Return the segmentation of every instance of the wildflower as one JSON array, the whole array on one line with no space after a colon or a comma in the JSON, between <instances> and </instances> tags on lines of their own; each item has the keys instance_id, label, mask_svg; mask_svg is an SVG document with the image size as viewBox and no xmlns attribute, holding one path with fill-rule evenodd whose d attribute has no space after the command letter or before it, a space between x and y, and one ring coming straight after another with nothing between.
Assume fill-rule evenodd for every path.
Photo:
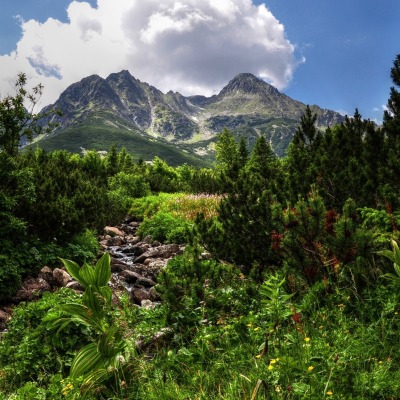
<instances>
[{"instance_id":1,"label":"wildflower","mask_svg":"<svg viewBox=\"0 0 400 400\"><path fill-rule=\"evenodd\" d=\"M274 368L273 365L270 364L268 367L268 370L272 370Z\"/></svg>"},{"instance_id":2,"label":"wildflower","mask_svg":"<svg viewBox=\"0 0 400 400\"><path fill-rule=\"evenodd\" d=\"M308 372L312 372L314 368L314 366L309 366L307 369Z\"/></svg>"},{"instance_id":3,"label":"wildflower","mask_svg":"<svg viewBox=\"0 0 400 400\"><path fill-rule=\"evenodd\" d=\"M257 331L261 328L257 327L253 329L255 330L253 331Z\"/></svg>"},{"instance_id":4,"label":"wildflower","mask_svg":"<svg viewBox=\"0 0 400 400\"><path fill-rule=\"evenodd\" d=\"M281 360L280 359L279 357L277 358L276 359L277 362Z\"/></svg>"},{"instance_id":5,"label":"wildflower","mask_svg":"<svg viewBox=\"0 0 400 400\"><path fill-rule=\"evenodd\" d=\"M332 391L328 391L327 390L326 395L331 396L333 395L333 392Z\"/></svg>"},{"instance_id":6,"label":"wildflower","mask_svg":"<svg viewBox=\"0 0 400 400\"><path fill-rule=\"evenodd\" d=\"M275 391L278 393L282 392L280 391L282 390L280 385L276 385L275 387Z\"/></svg>"},{"instance_id":7,"label":"wildflower","mask_svg":"<svg viewBox=\"0 0 400 400\"><path fill-rule=\"evenodd\" d=\"M259 354L255 356L257 357L255 358L259 358L257 359L261 358L261 354Z\"/></svg>"},{"instance_id":8,"label":"wildflower","mask_svg":"<svg viewBox=\"0 0 400 400\"><path fill-rule=\"evenodd\" d=\"M252 323L250 323L245 326L250 327L252 326Z\"/></svg>"},{"instance_id":9,"label":"wildflower","mask_svg":"<svg viewBox=\"0 0 400 400\"><path fill-rule=\"evenodd\" d=\"M311 339L309 337L305 337L304 340L308 343Z\"/></svg>"},{"instance_id":10,"label":"wildflower","mask_svg":"<svg viewBox=\"0 0 400 400\"><path fill-rule=\"evenodd\" d=\"M276 359L272 359L270 362L270 364L274 364L278 361Z\"/></svg>"}]
</instances>

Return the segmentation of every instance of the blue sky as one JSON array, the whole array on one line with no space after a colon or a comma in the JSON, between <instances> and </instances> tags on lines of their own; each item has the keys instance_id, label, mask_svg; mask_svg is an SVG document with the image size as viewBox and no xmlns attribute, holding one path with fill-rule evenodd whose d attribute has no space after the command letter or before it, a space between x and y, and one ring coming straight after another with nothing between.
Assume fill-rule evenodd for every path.
<instances>
[{"instance_id":1,"label":"blue sky","mask_svg":"<svg viewBox=\"0 0 400 400\"><path fill-rule=\"evenodd\" d=\"M352 114L357 106L364 117L380 121L391 88L390 71L394 57L400 52L400 0L338 0L334 1L320 0L180 0L104 0L73 3L69 0L3 0L0 16L0 94L6 93L18 71L27 72L33 83L41 81L45 86L44 105L55 100L68 85L93 73L106 77L110 73L127 69L136 77L166 91L170 89L187 94L215 94L238 72L252 72L278 87L281 91L302 102Z\"/></svg>"}]
</instances>

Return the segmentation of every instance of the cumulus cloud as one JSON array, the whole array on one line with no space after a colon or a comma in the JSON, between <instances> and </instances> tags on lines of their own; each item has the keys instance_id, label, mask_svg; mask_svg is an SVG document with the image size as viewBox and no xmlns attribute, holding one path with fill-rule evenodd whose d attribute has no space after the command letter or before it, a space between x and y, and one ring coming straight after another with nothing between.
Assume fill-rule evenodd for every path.
<instances>
[{"instance_id":1,"label":"cumulus cloud","mask_svg":"<svg viewBox=\"0 0 400 400\"><path fill-rule=\"evenodd\" d=\"M72 1L67 9L68 21L64 23L51 18L42 24L34 20L25 21L21 18L22 37L12 53L0 56L0 94L8 92L18 72L25 72L34 84L41 83L46 87L42 105L53 103L67 86L91 74L97 74L103 77L127 68L133 76L149 83L164 91L175 90L185 95L196 94L210 95L219 91L228 81L240 72L251 72L280 89L288 85L296 67L302 60L295 59L295 46L286 38L284 27L263 4L257 6L250 0L141 0L98 0L96 8L85 2Z\"/></svg>"}]
</instances>

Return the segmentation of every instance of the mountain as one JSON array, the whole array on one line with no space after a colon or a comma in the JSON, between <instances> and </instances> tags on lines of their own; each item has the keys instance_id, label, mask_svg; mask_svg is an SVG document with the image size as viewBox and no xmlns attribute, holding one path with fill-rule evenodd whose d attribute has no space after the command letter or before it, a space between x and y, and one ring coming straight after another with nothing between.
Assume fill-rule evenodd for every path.
<instances>
[{"instance_id":1,"label":"mountain","mask_svg":"<svg viewBox=\"0 0 400 400\"><path fill-rule=\"evenodd\" d=\"M145 159L160 155L173 164L184 162L206 163L213 159L213 145L219 132L225 127L231 129L238 136L245 136L250 149L259 135L265 135L278 155L283 156L306 107L303 103L292 99L262 80L249 73L239 74L226 85L218 94L210 97L200 96L185 97L179 93L170 91L165 94L156 88L135 78L127 70L109 75L106 79L93 75L69 86L60 96L56 102L44 109L54 108L61 111L62 116L54 115L45 122L54 122L59 125L53 132L36 140L35 144L47 149L63 148L78 152L81 148L101 150L107 150L112 143L125 148L136 156ZM322 109L314 104L311 109L318 115L317 124L322 129L341 122L345 119L334 111Z\"/></svg>"}]
</instances>

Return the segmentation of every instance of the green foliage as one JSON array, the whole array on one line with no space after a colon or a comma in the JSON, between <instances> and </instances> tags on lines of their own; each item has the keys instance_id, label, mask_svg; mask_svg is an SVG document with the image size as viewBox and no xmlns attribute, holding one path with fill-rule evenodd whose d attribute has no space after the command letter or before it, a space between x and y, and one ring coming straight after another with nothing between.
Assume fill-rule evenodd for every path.
<instances>
[{"instance_id":1,"label":"green foliage","mask_svg":"<svg viewBox=\"0 0 400 400\"><path fill-rule=\"evenodd\" d=\"M30 94L26 89L27 79L26 74L20 73L14 86L15 96L8 95L0 101L0 150L13 157L18 154L18 149L23 139L28 140L32 140L34 135L40 134L51 130L51 126L45 127L37 122L42 118L55 112L52 110L46 113L36 114L34 112L43 91L43 86L40 84L33 88ZM25 103L29 103L28 107Z\"/></svg>"},{"instance_id":2,"label":"green foliage","mask_svg":"<svg viewBox=\"0 0 400 400\"><path fill-rule=\"evenodd\" d=\"M3 333L0 342L0 392L6 393L31 381L36 382L40 385L47 385L52 375L56 373L64 373L68 370L72 360L72 355L74 351L86 343L88 339L88 332L71 325L65 332L65 336L61 337L49 334L50 324L43 319L50 311L55 312L67 302L78 301L78 297L74 292L67 289L63 289L55 294L47 293L38 301L20 305L13 310L13 316L7 327L7 333Z\"/></svg>"},{"instance_id":3,"label":"green foliage","mask_svg":"<svg viewBox=\"0 0 400 400\"><path fill-rule=\"evenodd\" d=\"M187 232L190 226L188 222L180 218L175 217L170 213L160 211L152 217L144 220L140 226L138 233L142 238L149 235L156 241L174 243L185 243L187 240Z\"/></svg>"},{"instance_id":4,"label":"green foliage","mask_svg":"<svg viewBox=\"0 0 400 400\"><path fill-rule=\"evenodd\" d=\"M59 307L59 315L50 317L53 329L58 327L58 333L71 324L80 324L94 333L95 339L80 349L74 358L71 365L70 376L73 379L83 378L82 390L91 391L98 387L101 382L114 378L113 386L116 391L120 387L119 376L126 363L126 358L130 355L125 350L128 344L124 338L122 332L110 315L111 308L112 292L108 284L111 277L110 256L106 252L96 263L94 267L86 263L80 268L75 262L68 260L61 260L71 276L79 282L85 289L81 303L68 303Z\"/></svg>"},{"instance_id":5,"label":"green foliage","mask_svg":"<svg viewBox=\"0 0 400 400\"><path fill-rule=\"evenodd\" d=\"M150 187L144 176L135 174L129 174L124 172L120 172L110 178L109 179L109 186L111 190L118 191L121 195L132 198L138 198L148 196L150 193Z\"/></svg>"},{"instance_id":6,"label":"green foliage","mask_svg":"<svg viewBox=\"0 0 400 400\"><path fill-rule=\"evenodd\" d=\"M11 260L6 256L0 255L0 304L6 301L10 300L20 286L21 282L21 273L17 265Z\"/></svg>"}]
</instances>

